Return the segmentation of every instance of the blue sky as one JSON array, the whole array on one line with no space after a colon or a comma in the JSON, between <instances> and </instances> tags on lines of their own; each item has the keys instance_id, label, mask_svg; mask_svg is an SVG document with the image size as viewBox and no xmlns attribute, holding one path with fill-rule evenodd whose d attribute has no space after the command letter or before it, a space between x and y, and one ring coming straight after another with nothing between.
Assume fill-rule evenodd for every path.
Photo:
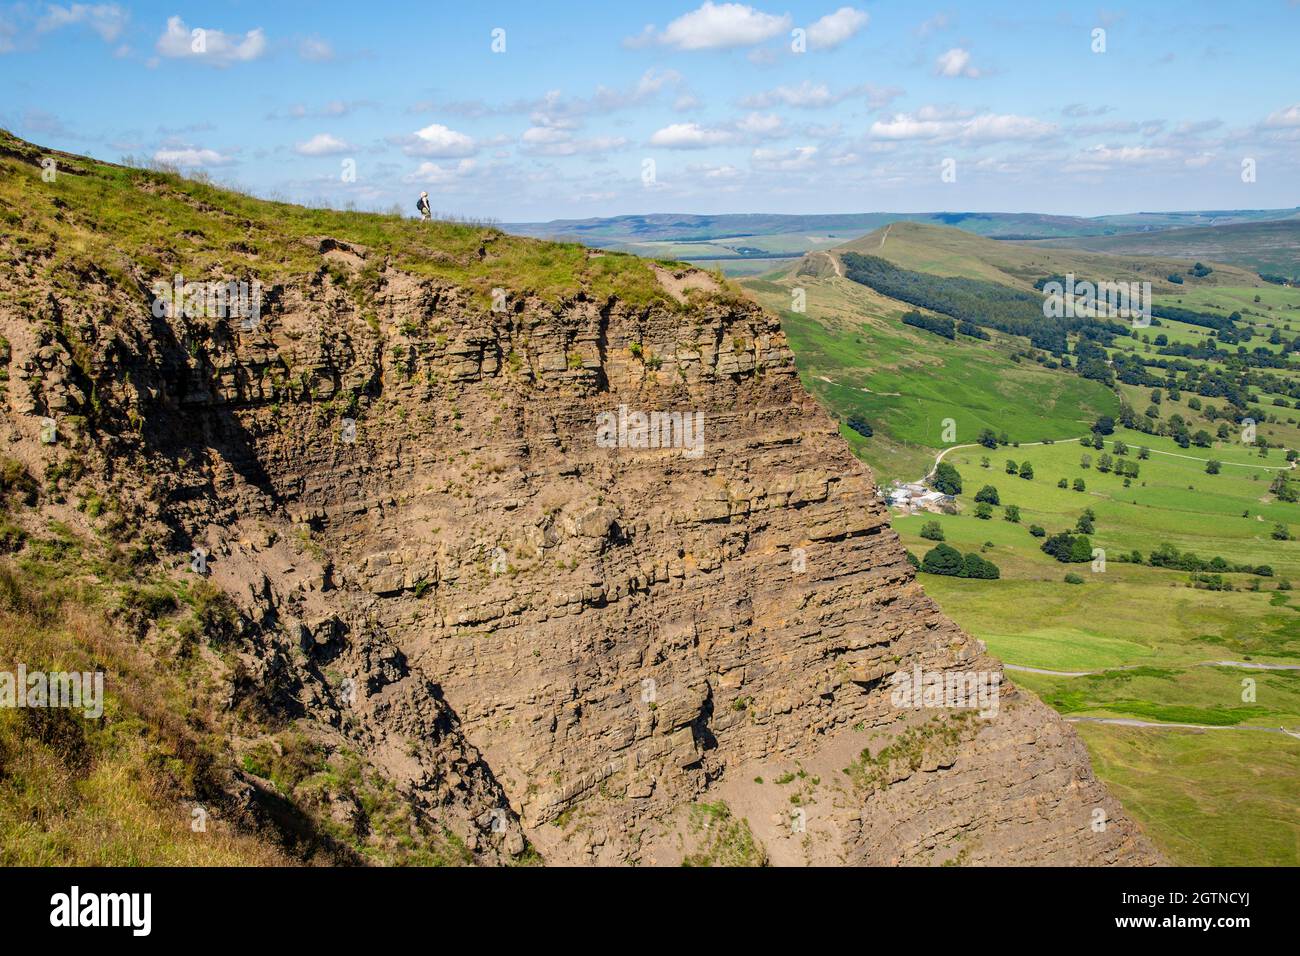
<instances>
[{"instance_id":1,"label":"blue sky","mask_svg":"<svg viewBox=\"0 0 1300 956\"><path fill-rule=\"evenodd\" d=\"M1300 204L1300 0L1260 0L1247 4L1149 1L1111 8L1072 3L760 2L344 3L0 3L0 125L39 144L114 160L128 155L197 169L260 195L359 208L410 207L422 188L441 212L514 221L656 212L1028 211L1088 215L1144 210L1291 207ZM1253 162L1254 181L1242 181L1246 160Z\"/></svg>"}]
</instances>

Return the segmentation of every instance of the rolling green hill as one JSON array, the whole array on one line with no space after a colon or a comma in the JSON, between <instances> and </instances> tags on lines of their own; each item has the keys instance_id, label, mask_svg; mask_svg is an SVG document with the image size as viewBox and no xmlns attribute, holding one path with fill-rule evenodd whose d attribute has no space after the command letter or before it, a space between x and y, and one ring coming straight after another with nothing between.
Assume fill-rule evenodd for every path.
<instances>
[{"instance_id":1,"label":"rolling green hill","mask_svg":"<svg viewBox=\"0 0 1300 956\"><path fill-rule=\"evenodd\" d=\"M1300 218L1280 221L1243 223L1104 236L1078 237L1062 240L1050 240L1029 244L1029 248L1066 247L1116 254L1192 258L1230 263L1258 272L1273 273L1300 282Z\"/></svg>"},{"instance_id":2,"label":"rolling green hill","mask_svg":"<svg viewBox=\"0 0 1300 956\"><path fill-rule=\"evenodd\" d=\"M1047 276L1072 273L1077 276L1114 281L1152 281L1154 292L1178 292L1206 285L1265 285L1252 270L1217 264L1211 274L1201 279L1187 279L1182 287L1168 281L1169 274L1185 273L1192 263L1176 256L1155 257L1138 255L1120 256L1040 243L1030 244L997 241L956 229L900 221L827 251L838 259L848 252L877 256L903 267L942 276L962 276L1002 283L1017 288L1032 289L1035 281Z\"/></svg>"}]
</instances>

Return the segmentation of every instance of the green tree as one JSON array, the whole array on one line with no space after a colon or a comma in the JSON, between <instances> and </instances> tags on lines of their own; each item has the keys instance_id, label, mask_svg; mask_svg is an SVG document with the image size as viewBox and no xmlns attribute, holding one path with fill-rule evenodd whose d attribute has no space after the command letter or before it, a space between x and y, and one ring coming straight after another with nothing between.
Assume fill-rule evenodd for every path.
<instances>
[{"instance_id":1,"label":"green tree","mask_svg":"<svg viewBox=\"0 0 1300 956\"><path fill-rule=\"evenodd\" d=\"M953 576L959 575L963 564L963 558L960 552L948 545L941 543L924 555L921 565L921 570L934 574Z\"/></svg>"},{"instance_id":2,"label":"green tree","mask_svg":"<svg viewBox=\"0 0 1300 956\"><path fill-rule=\"evenodd\" d=\"M976 518L983 520L991 519L993 512L993 506L985 501L977 505L974 513Z\"/></svg>"},{"instance_id":3,"label":"green tree","mask_svg":"<svg viewBox=\"0 0 1300 956\"><path fill-rule=\"evenodd\" d=\"M920 531L921 537L925 539L940 542L945 541L945 535L941 525L935 520L930 520L923 525Z\"/></svg>"},{"instance_id":4,"label":"green tree","mask_svg":"<svg viewBox=\"0 0 1300 956\"><path fill-rule=\"evenodd\" d=\"M944 494L956 496L962 493L962 479L956 468L947 462L941 462L936 469L932 485L934 489Z\"/></svg>"},{"instance_id":5,"label":"green tree","mask_svg":"<svg viewBox=\"0 0 1300 956\"><path fill-rule=\"evenodd\" d=\"M1004 519L1013 523L1019 523L1021 520L1021 513L1018 505L1007 505L1004 510Z\"/></svg>"},{"instance_id":6,"label":"green tree","mask_svg":"<svg viewBox=\"0 0 1300 956\"><path fill-rule=\"evenodd\" d=\"M1297 493L1294 486L1287 478L1284 474L1279 473L1270 486L1270 491L1276 496L1279 501L1293 503L1297 501Z\"/></svg>"},{"instance_id":7,"label":"green tree","mask_svg":"<svg viewBox=\"0 0 1300 956\"><path fill-rule=\"evenodd\" d=\"M1019 477L1028 480L1032 480L1034 476L1033 468L1030 462L1026 460L1021 465L1019 471Z\"/></svg>"},{"instance_id":8,"label":"green tree","mask_svg":"<svg viewBox=\"0 0 1300 956\"><path fill-rule=\"evenodd\" d=\"M996 565L976 554L971 553L964 556L960 576L965 578L984 579L999 579L1000 571Z\"/></svg>"},{"instance_id":9,"label":"green tree","mask_svg":"<svg viewBox=\"0 0 1300 956\"><path fill-rule=\"evenodd\" d=\"M985 485L976 494L974 500L977 502L986 502L993 505L1000 505L1000 500L997 488L991 485Z\"/></svg>"}]
</instances>

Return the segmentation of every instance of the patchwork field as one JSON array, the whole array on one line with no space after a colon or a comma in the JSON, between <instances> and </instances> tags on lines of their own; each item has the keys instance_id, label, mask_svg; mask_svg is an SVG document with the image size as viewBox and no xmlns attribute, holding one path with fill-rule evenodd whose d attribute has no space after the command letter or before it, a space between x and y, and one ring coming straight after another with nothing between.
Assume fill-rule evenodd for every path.
<instances>
[{"instance_id":1,"label":"patchwork field","mask_svg":"<svg viewBox=\"0 0 1300 956\"><path fill-rule=\"evenodd\" d=\"M1000 566L1002 579L982 582L922 574L925 586L951 616L1009 665L1080 674L1072 677L1015 670L1011 676L1067 716L1205 725L1217 730L1142 729L1110 724L1080 724L1103 778L1121 782L1120 796L1171 857L1183 863L1300 863L1300 819L1283 812L1276 798L1294 790L1300 741L1286 734L1238 728L1300 728L1300 603L1286 587L1300 574L1300 543L1271 538L1278 523L1300 533L1300 504L1277 502L1266 491L1274 472L1247 448L1213 448L1225 467L1214 477L1169 440L1119 432L1134 456L1143 443L1152 451L1127 489L1119 477L1080 467L1082 454L1101 454L1076 442L1030 447L956 449L945 458L957 467L965 481L959 515L899 517L894 524L912 552L920 556L935 543L919 536L923 524L937 520L948 543L963 552L976 551ZM1135 548L1145 556L1163 544L1234 563L1271 565L1274 575L1223 574L1234 591L1196 590L1185 572L1117 561ZM1096 515L1092 544L1107 555L1103 571L1089 563L1064 564L1045 554L1027 528L1037 523L1049 533L1072 530L1087 507ZM1267 810L1269 839L1244 840L1223 835L1220 818L1250 812ZM974 517L973 495L987 483L997 487L1002 505L988 521ZM1006 458L1033 463L1032 481L1005 474ZM1203 831L1217 834L1212 847L1179 837ZM1020 507L1021 522L1005 521L1001 509L1010 503ZM1078 477L1085 478L1085 492L1071 490ZM1071 571L1083 580L1078 585L1064 582ZM1059 478L1069 478L1071 489L1057 488ZM1297 669L1242 667L1263 664Z\"/></svg>"}]
</instances>

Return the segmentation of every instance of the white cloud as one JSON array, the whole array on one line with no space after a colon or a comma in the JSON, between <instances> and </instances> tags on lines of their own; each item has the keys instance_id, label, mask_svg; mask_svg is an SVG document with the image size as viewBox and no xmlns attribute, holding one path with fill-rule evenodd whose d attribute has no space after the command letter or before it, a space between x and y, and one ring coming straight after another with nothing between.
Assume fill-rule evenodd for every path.
<instances>
[{"instance_id":1,"label":"white cloud","mask_svg":"<svg viewBox=\"0 0 1300 956\"><path fill-rule=\"evenodd\" d=\"M1084 151L1082 155L1086 160L1107 164L1118 163L1137 163L1170 159L1173 154L1167 149L1153 147L1135 146L1110 147L1104 144L1091 147Z\"/></svg>"},{"instance_id":2,"label":"white cloud","mask_svg":"<svg viewBox=\"0 0 1300 956\"><path fill-rule=\"evenodd\" d=\"M408 145L407 152L411 154L439 158L455 158L471 156L478 151L478 146L471 137L440 124L432 124L415 132L412 140Z\"/></svg>"},{"instance_id":3,"label":"white cloud","mask_svg":"<svg viewBox=\"0 0 1300 956\"><path fill-rule=\"evenodd\" d=\"M881 109L904 91L896 87L881 88L870 84L848 87L835 92L826 83L815 83L806 79L796 86L785 85L747 97L740 102L742 106L754 109L764 109L778 104L796 108L822 108L832 106L854 97L865 96L870 109Z\"/></svg>"},{"instance_id":4,"label":"white cloud","mask_svg":"<svg viewBox=\"0 0 1300 956\"><path fill-rule=\"evenodd\" d=\"M696 149L727 144L734 139L734 134L724 130L703 127L695 123L671 124L655 132L650 139L650 145L673 149Z\"/></svg>"},{"instance_id":5,"label":"white cloud","mask_svg":"<svg viewBox=\"0 0 1300 956\"><path fill-rule=\"evenodd\" d=\"M329 156L351 151L355 149L352 145L327 133L320 133L305 141L296 145L294 149L298 154L306 156Z\"/></svg>"},{"instance_id":6,"label":"white cloud","mask_svg":"<svg viewBox=\"0 0 1300 956\"><path fill-rule=\"evenodd\" d=\"M1283 128L1300 127L1300 103L1274 112L1269 115L1264 122L1264 126L1268 128Z\"/></svg>"},{"instance_id":7,"label":"white cloud","mask_svg":"<svg viewBox=\"0 0 1300 956\"><path fill-rule=\"evenodd\" d=\"M767 148L755 148L751 156L752 163L756 168L774 171L794 171L804 169L811 165L818 151L816 146L802 146L787 150L779 150Z\"/></svg>"},{"instance_id":8,"label":"white cloud","mask_svg":"<svg viewBox=\"0 0 1300 956\"><path fill-rule=\"evenodd\" d=\"M130 15L117 4L99 4L91 5L78 3L65 6L50 4L36 25L36 32L43 33L74 25L84 26L96 33L105 43L113 43L121 36Z\"/></svg>"},{"instance_id":9,"label":"white cloud","mask_svg":"<svg viewBox=\"0 0 1300 956\"><path fill-rule=\"evenodd\" d=\"M1136 166L1157 163L1166 163L1177 158L1175 152L1164 148L1140 146L1129 146L1111 147L1103 143L1083 150L1061 168L1066 172L1105 172L1117 166Z\"/></svg>"},{"instance_id":10,"label":"white cloud","mask_svg":"<svg viewBox=\"0 0 1300 956\"><path fill-rule=\"evenodd\" d=\"M874 122L870 129L871 135L878 139L897 141L912 140L986 142L1041 139L1057 133L1057 126L1033 118L1011 114L974 114L931 107L924 107L914 114L899 113L889 119Z\"/></svg>"},{"instance_id":11,"label":"white cloud","mask_svg":"<svg viewBox=\"0 0 1300 956\"><path fill-rule=\"evenodd\" d=\"M739 131L748 135L760 138L776 138L786 134L783 121L780 117L774 114L750 113L740 120L736 125Z\"/></svg>"},{"instance_id":12,"label":"white cloud","mask_svg":"<svg viewBox=\"0 0 1300 956\"><path fill-rule=\"evenodd\" d=\"M298 52L301 59L313 62L325 62L333 60L335 56L334 50L329 41L313 36L304 39L299 43Z\"/></svg>"},{"instance_id":13,"label":"white cloud","mask_svg":"<svg viewBox=\"0 0 1300 956\"><path fill-rule=\"evenodd\" d=\"M182 167L215 167L229 165L235 161L231 158L211 149L190 147L161 148L154 153L153 158L156 162Z\"/></svg>"},{"instance_id":14,"label":"white cloud","mask_svg":"<svg viewBox=\"0 0 1300 956\"><path fill-rule=\"evenodd\" d=\"M798 86L780 86L751 96L742 101L742 105L752 108L764 108L780 103L790 107L807 108L819 108L833 105L843 100L848 93L833 93L828 85L804 79Z\"/></svg>"},{"instance_id":15,"label":"white cloud","mask_svg":"<svg viewBox=\"0 0 1300 956\"><path fill-rule=\"evenodd\" d=\"M939 56L936 61L935 71L937 75L952 77L962 77L975 78L980 76L980 71L970 64L971 54L966 50L958 47L950 49Z\"/></svg>"},{"instance_id":16,"label":"white cloud","mask_svg":"<svg viewBox=\"0 0 1300 956\"><path fill-rule=\"evenodd\" d=\"M431 162L424 162L413 172L404 178L407 183L419 183L423 185L436 187L451 184L463 179L475 169L475 162L471 159L463 159L454 165L441 165Z\"/></svg>"},{"instance_id":17,"label":"white cloud","mask_svg":"<svg viewBox=\"0 0 1300 956\"><path fill-rule=\"evenodd\" d=\"M166 29L156 42L156 50L162 57L192 59L223 67L238 62L249 62L262 56L268 50L264 32L259 28L248 31L242 38L216 29L196 28L192 31L178 15L168 18Z\"/></svg>"},{"instance_id":18,"label":"white cloud","mask_svg":"<svg viewBox=\"0 0 1300 956\"><path fill-rule=\"evenodd\" d=\"M870 17L866 12L846 6L817 20L807 28L807 40L811 49L833 49L852 37L868 25Z\"/></svg>"},{"instance_id":19,"label":"white cloud","mask_svg":"<svg viewBox=\"0 0 1300 956\"><path fill-rule=\"evenodd\" d=\"M520 138L526 152L537 155L550 156L566 156L607 152L627 145L627 139L620 137L596 137L584 139L576 137L568 124L560 125L534 125L524 132Z\"/></svg>"},{"instance_id":20,"label":"white cloud","mask_svg":"<svg viewBox=\"0 0 1300 956\"><path fill-rule=\"evenodd\" d=\"M681 50L704 50L756 45L789 30L793 22L788 14L779 16L764 13L748 5L737 3L716 3L706 0L702 6L670 22L662 32L656 32L653 26L648 26L640 36L627 41L629 46L643 46L654 42Z\"/></svg>"},{"instance_id":21,"label":"white cloud","mask_svg":"<svg viewBox=\"0 0 1300 956\"><path fill-rule=\"evenodd\" d=\"M715 166L711 165L687 165L687 173L714 181L728 181L737 179L742 175L740 170L729 164Z\"/></svg>"}]
</instances>

